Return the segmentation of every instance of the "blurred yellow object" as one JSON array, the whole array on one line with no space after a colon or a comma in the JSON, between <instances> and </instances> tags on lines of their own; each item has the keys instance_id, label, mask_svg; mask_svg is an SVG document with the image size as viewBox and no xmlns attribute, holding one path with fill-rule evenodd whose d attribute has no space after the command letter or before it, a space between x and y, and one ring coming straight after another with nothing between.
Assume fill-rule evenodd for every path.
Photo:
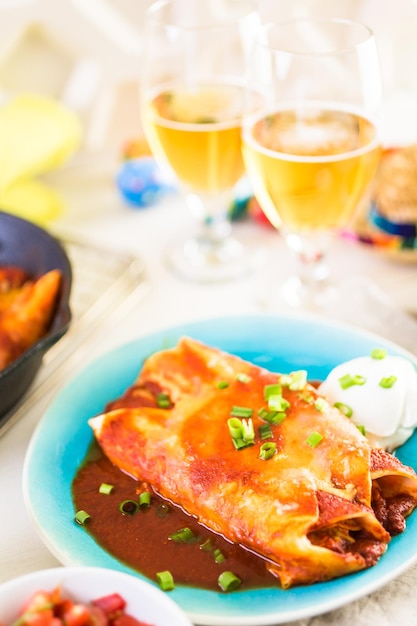
<instances>
[{"instance_id":1,"label":"blurred yellow object","mask_svg":"<svg viewBox=\"0 0 417 626\"><path fill-rule=\"evenodd\" d=\"M57 218L63 213L64 207L63 201L59 193L44 183L36 179L28 179L26 180L20 180L13 184L3 191L0 191L0 209L36 223L41 226L45 226L48 222Z\"/></svg>"},{"instance_id":2,"label":"blurred yellow object","mask_svg":"<svg viewBox=\"0 0 417 626\"><path fill-rule=\"evenodd\" d=\"M33 178L60 167L79 147L82 140L82 126L76 114L52 99L41 96L28 94L18 96L0 108L0 208L38 222L44 222L57 216L62 209L62 204L56 192Z\"/></svg>"}]
</instances>

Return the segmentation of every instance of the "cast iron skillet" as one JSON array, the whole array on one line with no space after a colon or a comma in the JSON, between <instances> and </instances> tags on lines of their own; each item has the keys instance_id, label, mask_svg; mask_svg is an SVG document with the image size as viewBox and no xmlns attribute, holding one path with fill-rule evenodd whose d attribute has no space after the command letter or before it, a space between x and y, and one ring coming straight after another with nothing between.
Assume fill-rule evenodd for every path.
<instances>
[{"instance_id":1,"label":"cast iron skillet","mask_svg":"<svg viewBox=\"0 0 417 626\"><path fill-rule=\"evenodd\" d=\"M28 221L0 211L0 265L13 265L23 268L33 277L38 277L53 269L59 269L62 274L62 285L54 317L50 329L46 335L0 372L0 420L22 397L28 389L40 368L44 354L65 334L69 327L71 320L71 313L69 305L69 300L72 278L71 264L61 244L52 236L41 228Z\"/></svg>"}]
</instances>

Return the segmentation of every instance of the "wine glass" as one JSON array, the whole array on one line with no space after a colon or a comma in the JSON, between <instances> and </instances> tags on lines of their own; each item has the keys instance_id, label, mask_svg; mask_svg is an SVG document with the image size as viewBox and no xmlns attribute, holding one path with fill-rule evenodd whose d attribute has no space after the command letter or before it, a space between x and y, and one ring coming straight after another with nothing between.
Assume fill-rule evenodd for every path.
<instances>
[{"instance_id":1,"label":"wine glass","mask_svg":"<svg viewBox=\"0 0 417 626\"><path fill-rule=\"evenodd\" d=\"M163 0L155 3L147 11L144 28L144 49L141 86L142 118L145 133L155 158L174 173L199 226L197 232L172 245L167 254L172 266L183 276L200 281L213 281L233 278L244 273L257 263L257 250L250 250L232 234L229 214L234 188L245 172L241 148L241 123L245 58L256 20L256 14L247 0L228 2L221 0L205 3L176 0Z\"/></svg>"},{"instance_id":2,"label":"wine glass","mask_svg":"<svg viewBox=\"0 0 417 626\"><path fill-rule=\"evenodd\" d=\"M375 39L369 28L363 24L343 19L311 16L264 23L258 31L252 55L249 57L243 125L243 150L247 173L262 210L280 233L297 260L298 274L288 279L279 291L269 280L267 300L275 307L274 298L285 305L320 309L337 296L337 286L330 275L327 260L328 247L336 232L352 220L372 180L381 152L378 129L381 104L381 82Z\"/></svg>"}]
</instances>

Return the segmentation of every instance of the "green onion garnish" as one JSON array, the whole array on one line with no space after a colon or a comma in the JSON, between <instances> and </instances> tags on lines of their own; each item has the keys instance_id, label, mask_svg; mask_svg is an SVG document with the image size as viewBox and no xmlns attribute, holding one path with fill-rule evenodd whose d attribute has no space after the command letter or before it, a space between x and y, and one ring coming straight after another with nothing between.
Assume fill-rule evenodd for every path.
<instances>
[{"instance_id":1,"label":"green onion garnish","mask_svg":"<svg viewBox=\"0 0 417 626\"><path fill-rule=\"evenodd\" d=\"M349 374L347 374L339 378L339 382L342 389L346 389L352 386L357 385L361 385L365 384L366 380L365 376L360 375L356 375L352 376Z\"/></svg>"},{"instance_id":2,"label":"green onion garnish","mask_svg":"<svg viewBox=\"0 0 417 626\"><path fill-rule=\"evenodd\" d=\"M275 384L270 384L265 386L264 389L264 398L267 402L268 401L270 396L275 395L282 395L282 385L278 383Z\"/></svg>"},{"instance_id":3,"label":"green onion garnish","mask_svg":"<svg viewBox=\"0 0 417 626\"><path fill-rule=\"evenodd\" d=\"M234 446L236 450L238 450L249 447L249 446L253 445L254 441L246 441L245 439L241 438L233 438L232 441Z\"/></svg>"},{"instance_id":4,"label":"green onion garnish","mask_svg":"<svg viewBox=\"0 0 417 626\"><path fill-rule=\"evenodd\" d=\"M233 572L229 571L223 571L218 578L218 584L223 591L227 592L235 590L241 585L241 579L234 574Z\"/></svg>"},{"instance_id":5,"label":"green onion garnish","mask_svg":"<svg viewBox=\"0 0 417 626\"><path fill-rule=\"evenodd\" d=\"M157 405L160 408L169 408L171 405L170 396L166 393L161 392L157 394L157 399L156 397Z\"/></svg>"},{"instance_id":6,"label":"green onion garnish","mask_svg":"<svg viewBox=\"0 0 417 626\"><path fill-rule=\"evenodd\" d=\"M213 552L213 556L214 560L216 563L220 563L225 561L225 557L221 550L217 548Z\"/></svg>"},{"instance_id":7,"label":"green onion garnish","mask_svg":"<svg viewBox=\"0 0 417 626\"><path fill-rule=\"evenodd\" d=\"M237 406L233 406L230 412L230 415L234 417L250 418L251 417L253 413L253 409L248 407Z\"/></svg>"},{"instance_id":8,"label":"green onion garnish","mask_svg":"<svg viewBox=\"0 0 417 626\"><path fill-rule=\"evenodd\" d=\"M139 507L139 503L136 501L128 499L121 501L118 508L120 512L124 515L133 515L138 511Z\"/></svg>"},{"instance_id":9,"label":"green onion garnish","mask_svg":"<svg viewBox=\"0 0 417 626\"><path fill-rule=\"evenodd\" d=\"M255 438L255 434L252 419L247 419L249 420L242 419L243 434L243 438L244 440L249 442L253 442Z\"/></svg>"},{"instance_id":10,"label":"green onion garnish","mask_svg":"<svg viewBox=\"0 0 417 626\"><path fill-rule=\"evenodd\" d=\"M386 358L387 353L385 349L374 348L371 353L371 358L379 360Z\"/></svg>"},{"instance_id":11,"label":"green onion garnish","mask_svg":"<svg viewBox=\"0 0 417 626\"><path fill-rule=\"evenodd\" d=\"M299 394L298 393L298 397L305 402L310 405L314 403L314 397L310 393L304 392Z\"/></svg>"},{"instance_id":12,"label":"green onion garnish","mask_svg":"<svg viewBox=\"0 0 417 626\"><path fill-rule=\"evenodd\" d=\"M284 412L274 411L270 411L265 408L261 408L258 412L259 417L264 420L270 424L276 425L281 423L287 416Z\"/></svg>"},{"instance_id":13,"label":"green onion garnish","mask_svg":"<svg viewBox=\"0 0 417 626\"><path fill-rule=\"evenodd\" d=\"M170 571L166 570L166 571L157 572L156 577L160 587L163 591L168 591L174 589L175 586L173 577Z\"/></svg>"},{"instance_id":14,"label":"green onion garnish","mask_svg":"<svg viewBox=\"0 0 417 626\"><path fill-rule=\"evenodd\" d=\"M316 431L313 431L308 438L307 437L306 443L313 448L314 448L322 441L323 437L321 434Z\"/></svg>"},{"instance_id":15,"label":"green onion garnish","mask_svg":"<svg viewBox=\"0 0 417 626\"><path fill-rule=\"evenodd\" d=\"M229 382L225 380L224 380L217 382L217 388L220 389L224 389L228 387L229 387Z\"/></svg>"},{"instance_id":16,"label":"green onion garnish","mask_svg":"<svg viewBox=\"0 0 417 626\"><path fill-rule=\"evenodd\" d=\"M139 506L141 509L149 507L151 502L151 496L150 492L146 491L143 491L139 496Z\"/></svg>"},{"instance_id":17,"label":"green onion garnish","mask_svg":"<svg viewBox=\"0 0 417 626\"><path fill-rule=\"evenodd\" d=\"M307 380L307 370L299 370L295 371L288 375L282 375L280 379L282 385L288 386L290 390L302 390L306 386Z\"/></svg>"},{"instance_id":18,"label":"green onion garnish","mask_svg":"<svg viewBox=\"0 0 417 626\"><path fill-rule=\"evenodd\" d=\"M238 418L233 417L228 419L228 426L230 434L233 440L234 439L238 439L243 438L243 429L241 420Z\"/></svg>"},{"instance_id":19,"label":"green onion garnish","mask_svg":"<svg viewBox=\"0 0 417 626\"><path fill-rule=\"evenodd\" d=\"M92 517L84 510L80 510L76 512L75 517L75 522L79 524L79 525L83 525Z\"/></svg>"},{"instance_id":20,"label":"green onion garnish","mask_svg":"<svg viewBox=\"0 0 417 626\"><path fill-rule=\"evenodd\" d=\"M244 373L238 373L236 377L237 382L238 381L246 384L250 382L251 381L251 377L248 375Z\"/></svg>"},{"instance_id":21,"label":"green onion garnish","mask_svg":"<svg viewBox=\"0 0 417 626\"><path fill-rule=\"evenodd\" d=\"M201 550L202 550L205 552L211 552L213 549L213 543L211 539L209 538L208 538L199 546Z\"/></svg>"},{"instance_id":22,"label":"green onion garnish","mask_svg":"<svg viewBox=\"0 0 417 626\"><path fill-rule=\"evenodd\" d=\"M268 442L263 444L262 444L260 448L259 458L263 460L267 460L271 458L275 455L277 451L277 447L275 442Z\"/></svg>"},{"instance_id":23,"label":"green onion garnish","mask_svg":"<svg viewBox=\"0 0 417 626\"><path fill-rule=\"evenodd\" d=\"M271 410L276 410L274 411L282 412L286 410L290 405L290 404L282 395L274 394L273 394L268 397L268 408Z\"/></svg>"},{"instance_id":24,"label":"green onion garnish","mask_svg":"<svg viewBox=\"0 0 417 626\"><path fill-rule=\"evenodd\" d=\"M156 509L156 513L158 517L163 518L169 513L169 507L167 504L163 503L162 503L158 505Z\"/></svg>"},{"instance_id":25,"label":"green onion garnish","mask_svg":"<svg viewBox=\"0 0 417 626\"><path fill-rule=\"evenodd\" d=\"M314 407L317 411L322 412L329 406L328 402L323 398L319 397L315 399L314 403Z\"/></svg>"},{"instance_id":26,"label":"green onion garnish","mask_svg":"<svg viewBox=\"0 0 417 626\"><path fill-rule=\"evenodd\" d=\"M253 444L255 439L255 434L252 419L249 418L248 420L240 419L236 417L232 417L228 419L228 424L229 432L232 438L233 443L236 449L241 449L248 446Z\"/></svg>"},{"instance_id":27,"label":"green onion garnish","mask_svg":"<svg viewBox=\"0 0 417 626\"><path fill-rule=\"evenodd\" d=\"M102 483L99 488L99 493L103 494L108 495L114 490L114 485L105 483Z\"/></svg>"},{"instance_id":28,"label":"green onion garnish","mask_svg":"<svg viewBox=\"0 0 417 626\"><path fill-rule=\"evenodd\" d=\"M357 425L357 428L362 435L366 436L366 430L364 425Z\"/></svg>"},{"instance_id":29,"label":"green onion garnish","mask_svg":"<svg viewBox=\"0 0 417 626\"><path fill-rule=\"evenodd\" d=\"M350 418L353 414L353 410L351 407L344 403L340 402L336 402L335 401L334 406L336 408L342 413L346 416Z\"/></svg>"},{"instance_id":30,"label":"green onion garnish","mask_svg":"<svg viewBox=\"0 0 417 626\"><path fill-rule=\"evenodd\" d=\"M177 543L190 543L196 540L196 536L192 530L188 527L184 527L169 535L169 539Z\"/></svg>"},{"instance_id":31,"label":"green onion garnish","mask_svg":"<svg viewBox=\"0 0 417 626\"><path fill-rule=\"evenodd\" d=\"M265 424L260 425L259 430L260 439L263 440L267 439L272 437L272 431L271 427L269 423Z\"/></svg>"},{"instance_id":32,"label":"green onion garnish","mask_svg":"<svg viewBox=\"0 0 417 626\"><path fill-rule=\"evenodd\" d=\"M379 383L379 386L383 388L390 388L394 385L397 380L397 377L393 375L391 376L382 378Z\"/></svg>"},{"instance_id":33,"label":"green onion garnish","mask_svg":"<svg viewBox=\"0 0 417 626\"><path fill-rule=\"evenodd\" d=\"M246 420L233 417L228 420L229 431L233 439L237 439L241 438L249 442L254 440L255 436L253 425L253 423L251 419Z\"/></svg>"}]
</instances>

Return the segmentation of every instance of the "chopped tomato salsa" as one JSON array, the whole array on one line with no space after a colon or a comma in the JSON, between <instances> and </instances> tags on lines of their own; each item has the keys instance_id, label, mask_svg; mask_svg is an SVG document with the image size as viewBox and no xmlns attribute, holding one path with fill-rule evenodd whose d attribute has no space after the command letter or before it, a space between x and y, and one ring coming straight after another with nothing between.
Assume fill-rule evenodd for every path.
<instances>
[{"instance_id":1,"label":"chopped tomato salsa","mask_svg":"<svg viewBox=\"0 0 417 626\"><path fill-rule=\"evenodd\" d=\"M123 597L116 593L110 594L93 600L87 604L77 602L62 596L60 587L56 587L51 591L45 591L41 590L33 594L24 605L16 620L9 626L153 626L149 624L139 620L125 612L126 602Z\"/></svg>"}]
</instances>

